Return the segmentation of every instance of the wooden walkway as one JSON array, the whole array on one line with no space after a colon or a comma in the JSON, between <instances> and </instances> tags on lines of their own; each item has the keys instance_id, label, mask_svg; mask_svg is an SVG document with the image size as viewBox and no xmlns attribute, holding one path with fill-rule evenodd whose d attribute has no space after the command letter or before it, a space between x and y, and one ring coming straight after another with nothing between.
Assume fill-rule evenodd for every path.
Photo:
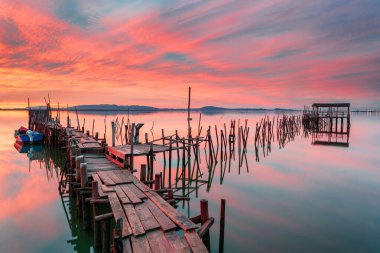
<instances>
[{"instance_id":1,"label":"wooden walkway","mask_svg":"<svg viewBox=\"0 0 380 253\"><path fill-rule=\"evenodd\" d=\"M198 226L167 202L155 191L136 178L130 171L120 167L120 163L116 163L104 152L105 148L95 139L73 129L64 129L63 131L67 144L74 173L77 190L73 189L77 199L77 208L84 221L84 227L90 227L90 217L90 204L87 200L90 188L91 203L109 203L115 223L121 218L122 222L122 230L121 235L124 252L209 252L197 232ZM147 150L151 150L151 145L145 144L136 144L133 155L146 155ZM120 147L110 149L123 155L128 155L128 150L125 145ZM154 152L164 152L163 147L153 145ZM96 221L101 214L94 212L92 218Z\"/></svg>"},{"instance_id":2,"label":"wooden walkway","mask_svg":"<svg viewBox=\"0 0 380 253\"><path fill-rule=\"evenodd\" d=\"M97 182L97 186L99 196L107 195L111 206L115 221L120 217L123 221L122 236L125 249L130 248L135 252L208 252L201 239L195 231L198 227L185 216L169 204L157 193L141 182L128 171L124 170L115 170L111 171L102 171L92 174L93 180ZM184 236L181 236L176 231L182 229Z\"/></svg>"}]
</instances>

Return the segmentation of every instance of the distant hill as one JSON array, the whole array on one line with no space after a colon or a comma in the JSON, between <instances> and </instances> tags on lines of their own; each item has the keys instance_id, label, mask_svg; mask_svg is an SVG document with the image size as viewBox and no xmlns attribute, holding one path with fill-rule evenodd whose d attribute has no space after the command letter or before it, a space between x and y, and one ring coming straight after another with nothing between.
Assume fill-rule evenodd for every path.
<instances>
[{"instance_id":1,"label":"distant hill","mask_svg":"<svg viewBox=\"0 0 380 253\"><path fill-rule=\"evenodd\" d=\"M167 111L187 111L187 108L158 108L150 106L132 105L127 105L105 104L94 104L92 105L80 105L68 107L68 110L73 111L77 110L80 111L127 111L144 112ZM229 108L213 106L205 106L200 108L191 108L191 111L199 111L203 113L213 114L229 112L260 112L273 111L278 113L282 113L288 111L301 111L296 109L276 108L272 109L258 108ZM28 110L28 108L24 108L2 109L0 107L0 110ZM47 106L34 106L30 109L45 109ZM61 107L60 110L67 110L67 107ZM52 108L52 110L56 110L58 108Z\"/></svg>"},{"instance_id":2,"label":"distant hill","mask_svg":"<svg viewBox=\"0 0 380 253\"><path fill-rule=\"evenodd\" d=\"M229 109L221 107L210 106L206 106L198 109L201 111L224 111Z\"/></svg>"},{"instance_id":3,"label":"distant hill","mask_svg":"<svg viewBox=\"0 0 380 253\"><path fill-rule=\"evenodd\" d=\"M129 111L127 110L134 111L158 111L159 109L154 107L148 106L131 105L129 106L121 106L113 104L100 104L96 105L82 105L69 107L69 110L88 111Z\"/></svg>"}]
</instances>

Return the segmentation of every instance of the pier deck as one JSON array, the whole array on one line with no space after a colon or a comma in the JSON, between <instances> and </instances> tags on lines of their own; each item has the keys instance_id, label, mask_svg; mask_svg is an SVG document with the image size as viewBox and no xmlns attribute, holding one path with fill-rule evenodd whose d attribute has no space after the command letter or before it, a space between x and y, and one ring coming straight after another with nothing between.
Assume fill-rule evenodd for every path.
<instances>
[{"instance_id":1,"label":"pier deck","mask_svg":"<svg viewBox=\"0 0 380 253\"><path fill-rule=\"evenodd\" d=\"M133 154L127 145L106 148L93 138L76 130L63 128L64 138L67 142L68 151L74 159L75 181L80 183L80 190L76 192L77 200L77 207L82 214L84 220L90 216L89 209L86 205L86 195L85 190L92 186L91 198L96 204L97 200L103 201L107 200L112 211L112 219L116 221L121 218L122 222L121 236L123 247L123 252L209 252L196 230L200 228L169 203L155 191L139 180L128 170L122 167L122 163L118 163L116 159L110 159L110 155L125 159L129 156L146 155L151 153L166 152L170 147L146 144L135 144ZM96 221L96 215L92 218Z\"/></svg>"},{"instance_id":2,"label":"pier deck","mask_svg":"<svg viewBox=\"0 0 380 253\"><path fill-rule=\"evenodd\" d=\"M121 216L123 226L122 231L123 243L126 248L131 247L134 252L208 252L202 241L195 231L198 227L185 216L169 204L158 194L140 181L127 170L119 170L115 171L101 171L92 175L93 179L98 182L98 189L102 189L99 195L106 193L111 206L115 221ZM184 236L179 236L175 230L183 230Z\"/></svg>"}]
</instances>

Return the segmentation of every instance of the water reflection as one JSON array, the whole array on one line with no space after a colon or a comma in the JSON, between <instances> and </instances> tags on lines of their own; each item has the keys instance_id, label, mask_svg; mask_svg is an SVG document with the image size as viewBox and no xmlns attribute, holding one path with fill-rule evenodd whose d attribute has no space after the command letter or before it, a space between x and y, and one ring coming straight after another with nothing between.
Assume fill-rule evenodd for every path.
<instances>
[{"instance_id":1,"label":"water reflection","mask_svg":"<svg viewBox=\"0 0 380 253\"><path fill-rule=\"evenodd\" d=\"M377 167L380 162L378 151L380 147L379 116L353 115L349 138L349 148L320 148L310 145L313 133L289 125L289 119L284 120L282 115L244 114L204 115L201 123L212 128L213 152L202 142L198 151L192 147L190 161L191 169L189 174L187 154L178 156L174 150L170 170L168 157L157 155L155 159L155 173L162 172L165 176L165 187L169 185L168 172L172 171L173 179L171 183L178 196L189 196L192 201L178 200L177 207L191 217L199 214L199 198L209 199L209 212L216 220L210 236L211 252L218 251L219 204L221 198L227 198L225 252L380 252L377 236L380 232L379 219L380 175ZM25 153L19 154L13 145L14 140L12 133L14 126L25 124L27 117L25 113L7 114L0 113L0 211L0 252L93 252L91 234L83 233L81 221L77 220L73 203L56 189L60 178L59 168L64 168L65 162L59 151L53 149L35 153L39 159L32 160L30 174L27 168L30 160ZM154 134L159 137L162 128L169 134L174 134L177 128L179 135L186 135L186 113L166 113L130 115L130 121L146 123L142 130L149 134L154 121ZM95 119L95 131L104 132L104 115L79 114L81 122L87 117L86 123ZM255 122L264 124L264 116L267 120L266 135L255 138ZM238 118L248 118L249 133L243 119L239 127L242 131L239 150ZM236 120L235 139L230 139L230 122ZM136 166L147 163L145 157L136 158ZM287 127L277 132L277 120ZM111 130L105 134L109 143ZM110 116L107 120L108 129L111 121ZM218 140L214 132L217 125ZM119 119L127 116L120 114Z\"/></svg>"}]
</instances>

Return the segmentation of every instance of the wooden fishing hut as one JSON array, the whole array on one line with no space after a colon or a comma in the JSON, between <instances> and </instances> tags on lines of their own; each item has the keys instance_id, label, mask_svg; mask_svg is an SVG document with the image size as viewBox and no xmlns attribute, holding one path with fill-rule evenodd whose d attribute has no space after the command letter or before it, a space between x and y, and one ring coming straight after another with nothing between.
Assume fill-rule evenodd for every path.
<instances>
[{"instance_id":1,"label":"wooden fishing hut","mask_svg":"<svg viewBox=\"0 0 380 253\"><path fill-rule=\"evenodd\" d=\"M327 145L345 147L349 147L350 119L350 103L314 103L311 110L305 110L303 120L304 118L304 126L311 130L312 136L312 145Z\"/></svg>"}]
</instances>

